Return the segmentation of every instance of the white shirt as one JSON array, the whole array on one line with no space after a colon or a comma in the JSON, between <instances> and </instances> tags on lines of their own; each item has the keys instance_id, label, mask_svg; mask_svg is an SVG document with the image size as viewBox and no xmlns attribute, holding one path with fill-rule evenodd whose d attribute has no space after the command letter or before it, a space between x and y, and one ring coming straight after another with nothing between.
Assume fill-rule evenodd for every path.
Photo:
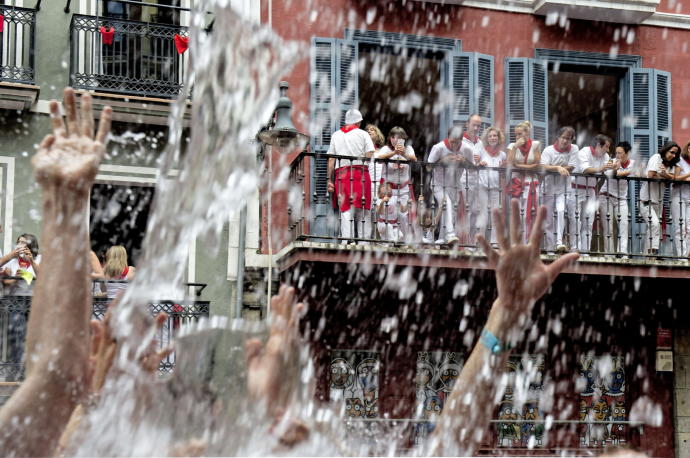
<instances>
[{"instance_id":1,"label":"white shirt","mask_svg":"<svg viewBox=\"0 0 690 458\"><path fill-rule=\"evenodd\" d=\"M613 197L625 199L628 195L629 180L623 179L616 179L614 173L615 172L625 172L634 170L635 161L630 159L625 167L622 163L617 170L608 170L604 173L608 178L604 183L600 191L602 193L607 193Z\"/></svg>"},{"instance_id":2,"label":"white shirt","mask_svg":"<svg viewBox=\"0 0 690 458\"><path fill-rule=\"evenodd\" d=\"M387 182L398 184L404 184L410 182L410 167L407 158L399 154L395 154L388 159L390 162L382 163L381 176L376 178L377 182L382 178ZM383 155L388 154L393 150L388 146L384 146L376 153L375 157L380 159ZM407 155L414 154L414 149L408 144L405 148L405 152Z\"/></svg>"},{"instance_id":3,"label":"white shirt","mask_svg":"<svg viewBox=\"0 0 690 458\"><path fill-rule=\"evenodd\" d=\"M484 188L498 189L500 186L500 176L501 172L497 170L482 170L480 167L479 176L479 184ZM502 163L506 160L506 153L501 150L496 156L492 156L482 145L479 150L480 158L479 162L486 162L487 167L500 167Z\"/></svg>"},{"instance_id":4,"label":"white shirt","mask_svg":"<svg viewBox=\"0 0 690 458\"><path fill-rule=\"evenodd\" d=\"M663 194L665 190L665 185L661 183L643 181L640 190L640 200L643 202L649 201L657 203L663 198ZM648 177L648 172L652 171L657 173L660 173L662 162L661 156L657 153L649 158L645 172L644 177Z\"/></svg>"},{"instance_id":5,"label":"white shirt","mask_svg":"<svg viewBox=\"0 0 690 458\"><path fill-rule=\"evenodd\" d=\"M675 182L673 185L673 192L677 192L680 198L684 201L690 200L690 182ZM682 156L678 165L680 168L680 174L683 175L690 173L690 164Z\"/></svg>"},{"instance_id":6,"label":"white shirt","mask_svg":"<svg viewBox=\"0 0 690 458\"><path fill-rule=\"evenodd\" d=\"M537 151L541 151L541 142L532 139L531 146L526 158L522 151L513 142L508 146L508 150L515 148L515 156L514 160L515 164L522 164L531 165L536 163L536 157ZM532 180L538 178L532 173L521 173L512 175L518 177L525 183L531 183Z\"/></svg>"},{"instance_id":7,"label":"white shirt","mask_svg":"<svg viewBox=\"0 0 690 458\"><path fill-rule=\"evenodd\" d=\"M332 134L330 146L327 152L328 154L344 156L365 157L366 153L374 151L374 146L370 136L366 131L356 128L346 133L341 130L336 131ZM363 161L353 159L351 164L349 159L336 159L335 168L353 165L362 165Z\"/></svg>"},{"instance_id":8,"label":"white shirt","mask_svg":"<svg viewBox=\"0 0 690 458\"><path fill-rule=\"evenodd\" d=\"M440 164L437 166L433 167L433 179L432 186L437 187L458 186L463 169L452 162L447 164ZM452 151L446 146L445 141L443 141L433 146L428 157L428 163L434 163L439 162L448 155L460 155L460 150L456 151Z\"/></svg>"},{"instance_id":9,"label":"white shirt","mask_svg":"<svg viewBox=\"0 0 690 458\"><path fill-rule=\"evenodd\" d=\"M598 156L595 152L595 148L590 146L591 147L584 147L578 151L578 164L574 170L577 173L584 173L585 169L592 168L599 169L611 159L608 154L604 153ZM574 178L574 184L581 186L596 187L599 177L595 175L586 177L580 176Z\"/></svg>"},{"instance_id":10,"label":"white shirt","mask_svg":"<svg viewBox=\"0 0 690 458\"><path fill-rule=\"evenodd\" d=\"M558 152L553 145L546 147L542 153L541 158L541 164L554 166L571 167L575 170L578 168L578 146L571 143L570 151L563 153ZM546 175L543 181L544 191L545 194L562 194L567 191L570 192L570 177L557 175L551 173Z\"/></svg>"},{"instance_id":11,"label":"white shirt","mask_svg":"<svg viewBox=\"0 0 690 458\"><path fill-rule=\"evenodd\" d=\"M463 135L460 151L461 155L471 164L477 164L474 160L474 155L479 153L483 146L482 141L478 139L476 143L473 142ZM475 188L478 182L478 171L470 169L467 169L467 184L464 179L462 183L463 190L466 184L468 188Z\"/></svg>"},{"instance_id":12,"label":"white shirt","mask_svg":"<svg viewBox=\"0 0 690 458\"><path fill-rule=\"evenodd\" d=\"M33 281L30 286L24 279L18 280L12 285L6 287L5 293L9 295L31 295L35 283ZM18 258L13 258L3 266L2 269L7 269L10 276L19 276L19 270L21 269ZM36 275L33 266L29 265L29 267L24 269L29 272L35 277ZM40 254L33 259L36 264L40 264L41 260L41 256Z\"/></svg>"}]
</instances>

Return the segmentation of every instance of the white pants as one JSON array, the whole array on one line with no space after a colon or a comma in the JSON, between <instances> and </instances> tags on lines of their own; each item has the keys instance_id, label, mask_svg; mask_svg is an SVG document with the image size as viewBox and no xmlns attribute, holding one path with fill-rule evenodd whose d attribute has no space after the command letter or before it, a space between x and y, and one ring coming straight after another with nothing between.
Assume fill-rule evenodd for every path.
<instances>
[{"instance_id":1,"label":"white pants","mask_svg":"<svg viewBox=\"0 0 690 458\"><path fill-rule=\"evenodd\" d=\"M559 194L553 195L545 194L543 197L543 203L547 209L544 227L545 233L544 239L546 250L552 250L557 246L563 244L563 237L565 229L565 224L566 212L570 229L569 234L570 249L574 250L578 249L577 236L577 225L575 196L572 193L568 194Z\"/></svg>"},{"instance_id":2,"label":"white pants","mask_svg":"<svg viewBox=\"0 0 690 458\"><path fill-rule=\"evenodd\" d=\"M671 200L671 212L674 228L674 241L675 255L678 256L685 257L689 255L688 250L690 244L688 238L690 235L690 200L683 200L678 197Z\"/></svg>"},{"instance_id":3,"label":"white pants","mask_svg":"<svg viewBox=\"0 0 690 458\"><path fill-rule=\"evenodd\" d=\"M595 189L591 188L575 188L571 197L574 201L576 221L574 231L579 243L577 247L580 251L585 252L591 251L592 233L595 216L598 205Z\"/></svg>"},{"instance_id":4,"label":"white pants","mask_svg":"<svg viewBox=\"0 0 690 458\"><path fill-rule=\"evenodd\" d=\"M399 225L398 229L402 232L403 236L410 241L412 241L413 235L413 231L409 224L409 218L408 216L410 208L410 187L408 184L397 189L392 189L392 194L396 199L399 204L399 211L398 215L399 221ZM405 207L405 212L401 209Z\"/></svg>"},{"instance_id":5,"label":"white pants","mask_svg":"<svg viewBox=\"0 0 690 458\"><path fill-rule=\"evenodd\" d=\"M371 229L372 225L371 220L371 210L362 208L350 207L350 209L340 213L341 227L341 236L344 240L340 243L347 243L347 241L353 239L355 235L355 226L357 229L357 237L367 239L371 238ZM360 242L363 244L367 244L370 242Z\"/></svg>"},{"instance_id":6,"label":"white pants","mask_svg":"<svg viewBox=\"0 0 690 458\"><path fill-rule=\"evenodd\" d=\"M501 193L499 189L494 189L483 187L481 187L477 194L477 216L476 220L477 230L477 234L486 236L486 229L489 222L489 218L491 218L491 226L489 239L491 243L497 243L496 223L493 219L493 214L492 209L498 209L502 208L501 201Z\"/></svg>"},{"instance_id":7,"label":"white pants","mask_svg":"<svg viewBox=\"0 0 690 458\"><path fill-rule=\"evenodd\" d=\"M436 212L441 211L442 213L440 223L441 231L439 237L444 238L455 237L455 220L456 210L455 206L457 202L458 190L452 186L445 187L436 185L433 189L434 195L436 202Z\"/></svg>"},{"instance_id":8,"label":"white pants","mask_svg":"<svg viewBox=\"0 0 690 458\"><path fill-rule=\"evenodd\" d=\"M647 226L647 232L644 237L643 252L645 254L649 248L658 250L660 241L660 221L659 217L661 208L660 203L648 201L646 202L640 202L639 212Z\"/></svg>"},{"instance_id":9,"label":"white pants","mask_svg":"<svg viewBox=\"0 0 690 458\"><path fill-rule=\"evenodd\" d=\"M629 226L629 210L627 198L619 198L612 196L605 196L601 195L599 199L599 208L600 218L605 245L605 251L609 253L614 252L628 254ZM617 234L615 238L612 229L615 221L617 228Z\"/></svg>"},{"instance_id":10,"label":"white pants","mask_svg":"<svg viewBox=\"0 0 690 458\"><path fill-rule=\"evenodd\" d=\"M403 239L402 234L398 227L398 223L394 223L378 221L377 223L377 227L382 240L390 241L395 243Z\"/></svg>"}]
</instances>

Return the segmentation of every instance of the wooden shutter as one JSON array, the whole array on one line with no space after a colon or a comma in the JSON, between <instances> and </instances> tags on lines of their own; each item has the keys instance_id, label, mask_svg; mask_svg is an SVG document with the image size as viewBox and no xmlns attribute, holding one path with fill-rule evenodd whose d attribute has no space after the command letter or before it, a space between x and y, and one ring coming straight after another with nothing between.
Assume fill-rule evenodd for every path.
<instances>
[{"instance_id":1,"label":"wooden shutter","mask_svg":"<svg viewBox=\"0 0 690 458\"><path fill-rule=\"evenodd\" d=\"M505 71L505 112L506 116L505 125L507 130L506 135L510 142L515 142L514 127L521 122L528 119L530 111L529 106L529 58L507 58L504 65Z\"/></svg>"},{"instance_id":2,"label":"wooden shutter","mask_svg":"<svg viewBox=\"0 0 690 458\"><path fill-rule=\"evenodd\" d=\"M546 62L534 59L530 59L529 65L530 77L530 106L531 110L530 115L530 120L532 124L532 138L540 141L543 146L549 144L548 121L548 84L547 67Z\"/></svg>"},{"instance_id":3,"label":"wooden shutter","mask_svg":"<svg viewBox=\"0 0 690 458\"><path fill-rule=\"evenodd\" d=\"M494 84L494 60L493 56L475 53L473 58L476 87L474 98L475 108L471 111L480 115L483 121L483 129L494 125L494 93L495 89Z\"/></svg>"},{"instance_id":4,"label":"wooden shutter","mask_svg":"<svg viewBox=\"0 0 690 458\"><path fill-rule=\"evenodd\" d=\"M443 136L452 125L464 125L469 116L476 113L482 116L484 128L494 124L494 60L493 56L475 53L452 51L447 54L446 65L446 70L448 77L447 85L452 95L452 101L449 105L448 113L442 123L444 129Z\"/></svg>"},{"instance_id":5,"label":"wooden shutter","mask_svg":"<svg viewBox=\"0 0 690 458\"><path fill-rule=\"evenodd\" d=\"M654 93L656 102L655 111L655 134L656 138L657 150L672 138L672 121L671 98L671 73L659 70L653 70L654 82Z\"/></svg>"}]
</instances>

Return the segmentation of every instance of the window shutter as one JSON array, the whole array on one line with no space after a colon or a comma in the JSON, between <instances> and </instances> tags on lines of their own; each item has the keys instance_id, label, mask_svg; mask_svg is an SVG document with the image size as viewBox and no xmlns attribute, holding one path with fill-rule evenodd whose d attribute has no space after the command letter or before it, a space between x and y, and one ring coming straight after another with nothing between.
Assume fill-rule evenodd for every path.
<instances>
[{"instance_id":1,"label":"window shutter","mask_svg":"<svg viewBox=\"0 0 690 458\"><path fill-rule=\"evenodd\" d=\"M316 153L326 153L329 147L332 133L338 123L333 121L333 117L331 113L336 98L335 94L336 74L336 52L337 40L332 38L312 38L310 83L311 139L311 150ZM313 232L317 234L325 234L327 230L327 219L330 209L330 201L327 189L327 157L317 158L311 163L311 180L313 219L311 226Z\"/></svg>"},{"instance_id":2,"label":"window shutter","mask_svg":"<svg viewBox=\"0 0 690 458\"><path fill-rule=\"evenodd\" d=\"M464 125L470 116L475 113L481 115L483 120L483 128L493 125L494 119L494 60L493 56L476 53L454 51L448 53L446 61L447 86L452 95L452 100L445 118L441 121L444 128L443 136L452 125Z\"/></svg>"},{"instance_id":3,"label":"window shutter","mask_svg":"<svg viewBox=\"0 0 690 458\"><path fill-rule=\"evenodd\" d=\"M656 123L655 127L656 131L657 146L657 150L672 138L672 121L671 98L671 73L658 70L653 70L655 82L654 92L656 102L655 119Z\"/></svg>"},{"instance_id":4,"label":"window shutter","mask_svg":"<svg viewBox=\"0 0 690 458\"><path fill-rule=\"evenodd\" d=\"M631 95L633 116L635 123L632 130L632 140L636 150L638 160L646 163L650 156L655 153L654 146L655 142L653 139L654 121L652 113L652 93L653 77L651 69L631 69L632 75Z\"/></svg>"},{"instance_id":5,"label":"window shutter","mask_svg":"<svg viewBox=\"0 0 690 458\"><path fill-rule=\"evenodd\" d=\"M481 115L483 122L483 130L488 127L494 125L494 56L475 53L475 64L474 68L476 85L476 92L474 98L476 109L471 110Z\"/></svg>"},{"instance_id":6,"label":"window shutter","mask_svg":"<svg viewBox=\"0 0 690 458\"><path fill-rule=\"evenodd\" d=\"M337 117L339 124L333 126L333 131L345 125L345 114L347 110L358 107L359 103L358 72L358 46L355 42L347 40L337 40L336 57L336 67L337 71L336 80L336 98L340 108L340 112Z\"/></svg>"},{"instance_id":7,"label":"window shutter","mask_svg":"<svg viewBox=\"0 0 690 458\"><path fill-rule=\"evenodd\" d=\"M530 120L532 124L532 138L540 141L542 145L547 145L549 141L548 124L548 88L547 65L545 61L530 59L529 65L530 75L530 106L531 110L530 115Z\"/></svg>"},{"instance_id":8,"label":"window shutter","mask_svg":"<svg viewBox=\"0 0 690 458\"><path fill-rule=\"evenodd\" d=\"M514 127L521 122L528 119L529 115L529 72L528 67L530 59L526 58L506 58L505 63L505 110L506 116L505 125L507 130L506 135L510 142L515 142Z\"/></svg>"}]
</instances>

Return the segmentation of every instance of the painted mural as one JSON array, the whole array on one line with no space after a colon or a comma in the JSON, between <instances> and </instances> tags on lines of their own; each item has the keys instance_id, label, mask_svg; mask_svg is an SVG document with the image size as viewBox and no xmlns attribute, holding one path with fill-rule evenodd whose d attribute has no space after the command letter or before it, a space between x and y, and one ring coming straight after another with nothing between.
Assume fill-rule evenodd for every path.
<instances>
[{"instance_id":1,"label":"painted mural","mask_svg":"<svg viewBox=\"0 0 690 458\"><path fill-rule=\"evenodd\" d=\"M330 374L330 400L344 402L344 411L346 416L353 419L371 419L378 418L379 375L381 366L379 353L366 351L342 350L335 350L331 352Z\"/></svg>"},{"instance_id":2,"label":"painted mural","mask_svg":"<svg viewBox=\"0 0 690 458\"><path fill-rule=\"evenodd\" d=\"M624 357L607 355L598 357L588 356L580 357L578 387L580 394L580 418L579 433L580 445L584 447L600 447L625 444L627 437L627 424L615 422L627 421L626 386L624 364Z\"/></svg>"}]
</instances>

